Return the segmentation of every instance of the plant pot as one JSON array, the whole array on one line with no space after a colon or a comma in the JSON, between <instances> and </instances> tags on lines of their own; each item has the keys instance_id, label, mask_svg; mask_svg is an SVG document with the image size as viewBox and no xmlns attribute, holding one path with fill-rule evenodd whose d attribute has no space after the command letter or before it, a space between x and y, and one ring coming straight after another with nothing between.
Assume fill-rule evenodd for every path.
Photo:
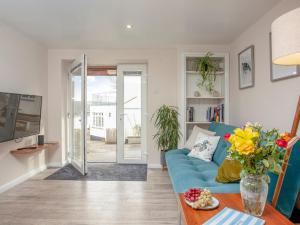
<instances>
[{"instance_id":1,"label":"plant pot","mask_svg":"<svg viewBox=\"0 0 300 225\"><path fill-rule=\"evenodd\" d=\"M241 197L242 199L244 210L245 212L254 216L261 216L263 213L265 206L268 193L268 185L264 178L264 176L260 176L247 174L242 177L240 184Z\"/></svg>"},{"instance_id":2,"label":"plant pot","mask_svg":"<svg viewBox=\"0 0 300 225\"><path fill-rule=\"evenodd\" d=\"M165 157L165 153L168 151L160 151L161 152L161 156L160 159L162 168L166 168L167 166Z\"/></svg>"}]
</instances>

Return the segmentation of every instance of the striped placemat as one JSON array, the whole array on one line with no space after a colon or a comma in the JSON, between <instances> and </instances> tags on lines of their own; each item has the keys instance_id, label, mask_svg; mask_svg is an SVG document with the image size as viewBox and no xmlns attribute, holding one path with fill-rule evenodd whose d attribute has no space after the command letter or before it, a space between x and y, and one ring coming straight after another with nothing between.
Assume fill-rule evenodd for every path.
<instances>
[{"instance_id":1,"label":"striped placemat","mask_svg":"<svg viewBox=\"0 0 300 225\"><path fill-rule=\"evenodd\" d=\"M242 212L231 209L226 207L220 212L214 216L202 225L261 225L265 224L265 221L261 219Z\"/></svg>"}]
</instances>

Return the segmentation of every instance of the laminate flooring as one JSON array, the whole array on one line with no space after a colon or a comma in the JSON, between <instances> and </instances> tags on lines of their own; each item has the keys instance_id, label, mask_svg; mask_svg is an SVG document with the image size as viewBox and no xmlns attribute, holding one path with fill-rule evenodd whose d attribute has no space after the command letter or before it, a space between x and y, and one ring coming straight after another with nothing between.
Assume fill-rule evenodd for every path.
<instances>
[{"instance_id":1,"label":"laminate flooring","mask_svg":"<svg viewBox=\"0 0 300 225\"><path fill-rule=\"evenodd\" d=\"M46 177L56 171L56 169L48 169L23 183L1 194L0 195L0 225L92 225L96 224L107 225L123 225L127 224L138 225L173 225L178 224L178 207L176 198L167 171L163 171L159 169L149 169L147 181L72 181L42 180Z\"/></svg>"}]
</instances>

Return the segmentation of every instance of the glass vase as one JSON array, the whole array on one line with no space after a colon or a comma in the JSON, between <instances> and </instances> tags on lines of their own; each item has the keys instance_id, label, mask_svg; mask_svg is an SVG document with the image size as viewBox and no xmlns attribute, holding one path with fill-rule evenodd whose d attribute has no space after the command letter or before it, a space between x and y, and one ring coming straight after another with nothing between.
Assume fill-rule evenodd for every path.
<instances>
[{"instance_id":1,"label":"glass vase","mask_svg":"<svg viewBox=\"0 0 300 225\"><path fill-rule=\"evenodd\" d=\"M244 210L245 212L254 216L261 216L263 213L265 206L268 193L268 185L263 176L254 175L250 174L245 174L242 178L240 184L241 197L242 199Z\"/></svg>"}]
</instances>

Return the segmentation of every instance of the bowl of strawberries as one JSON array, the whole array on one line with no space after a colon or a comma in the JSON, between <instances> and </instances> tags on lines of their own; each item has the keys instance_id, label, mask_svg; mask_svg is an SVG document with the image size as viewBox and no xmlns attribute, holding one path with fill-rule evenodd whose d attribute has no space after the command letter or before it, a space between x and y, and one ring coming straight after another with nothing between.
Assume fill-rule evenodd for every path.
<instances>
[{"instance_id":1,"label":"bowl of strawberries","mask_svg":"<svg viewBox=\"0 0 300 225\"><path fill-rule=\"evenodd\" d=\"M219 201L215 198L213 197L211 193L208 189L204 189L190 188L189 190L184 193L185 202L190 206L195 209L200 209L207 210L216 208L219 204Z\"/></svg>"}]
</instances>

